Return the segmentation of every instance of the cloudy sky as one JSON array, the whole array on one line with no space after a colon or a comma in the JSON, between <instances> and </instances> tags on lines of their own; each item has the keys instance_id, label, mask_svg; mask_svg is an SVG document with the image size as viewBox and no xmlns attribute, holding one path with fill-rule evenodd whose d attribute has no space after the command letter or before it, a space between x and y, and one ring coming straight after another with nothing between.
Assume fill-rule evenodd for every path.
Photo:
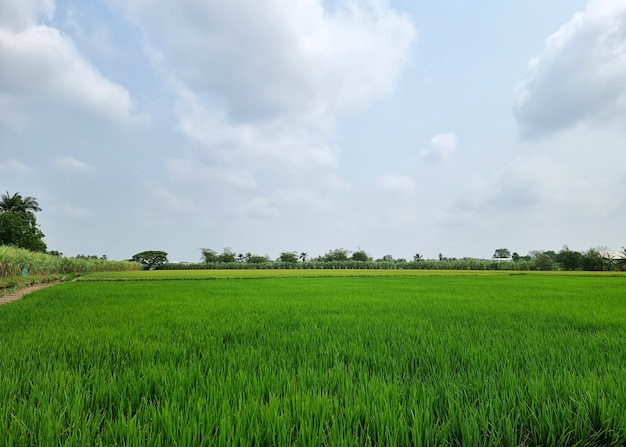
<instances>
[{"instance_id":1,"label":"cloudy sky","mask_svg":"<svg viewBox=\"0 0 626 447\"><path fill-rule=\"evenodd\" d=\"M523 1L403 0L1 0L0 17L0 190L37 197L43 210L37 217L49 248L68 255L93 254L121 260L147 249L167 250L171 260L198 261L201 247L277 257L281 251L305 251L314 257L336 248L400 257L489 257L501 246L525 255L530 250L603 247L618 249L626 244L626 0L527 0Z\"/></svg>"}]
</instances>

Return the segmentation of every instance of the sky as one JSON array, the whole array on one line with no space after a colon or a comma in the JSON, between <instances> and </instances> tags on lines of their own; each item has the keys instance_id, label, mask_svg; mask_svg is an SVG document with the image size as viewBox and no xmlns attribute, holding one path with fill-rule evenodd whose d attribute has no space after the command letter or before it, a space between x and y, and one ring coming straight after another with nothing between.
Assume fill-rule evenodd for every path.
<instances>
[{"instance_id":1,"label":"sky","mask_svg":"<svg viewBox=\"0 0 626 447\"><path fill-rule=\"evenodd\" d=\"M419 252L424 258L455 257L490 258L499 247L524 255L531 251L600 248L617 250L626 245L626 0L487 0L478 3L461 0L90 0L1 0L0 17L0 191L36 197L42 209L37 218L49 249L73 256L80 254L126 259L143 250L166 250L171 261L200 261L201 247L277 257L284 251L306 252L313 257L338 248L409 259Z\"/></svg>"}]
</instances>

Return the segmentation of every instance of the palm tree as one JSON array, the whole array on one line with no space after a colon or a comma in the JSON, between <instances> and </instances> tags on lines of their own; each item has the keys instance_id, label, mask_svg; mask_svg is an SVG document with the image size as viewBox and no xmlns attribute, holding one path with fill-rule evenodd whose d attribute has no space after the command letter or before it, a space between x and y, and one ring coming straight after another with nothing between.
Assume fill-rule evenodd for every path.
<instances>
[{"instance_id":1,"label":"palm tree","mask_svg":"<svg viewBox=\"0 0 626 447\"><path fill-rule=\"evenodd\" d=\"M0 212L12 212L33 222L36 220L34 212L41 211L38 202L35 198L29 196L24 198L18 193L16 193L11 196L8 191L4 194L0 195Z\"/></svg>"},{"instance_id":2,"label":"palm tree","mask_svg":"<svg viewBox=\"0 0 626 447\"><path fill-rule=\"evenodd\" d=\"M309 255L305 252L301 252L299 256L299 258L303 261L301 262L305 262L308 256Z\"/></svg>"}]
</instances>

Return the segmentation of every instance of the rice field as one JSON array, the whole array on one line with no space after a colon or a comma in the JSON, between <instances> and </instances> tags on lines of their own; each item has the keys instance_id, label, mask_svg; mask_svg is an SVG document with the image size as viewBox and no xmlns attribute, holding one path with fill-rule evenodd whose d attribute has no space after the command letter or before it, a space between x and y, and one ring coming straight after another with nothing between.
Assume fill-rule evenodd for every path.
<instances>
[{"instance_id":1,"label":"rice field","mask_svg":"<svg viewBox=\"0 0 626 447\"><path fill-rule=\"evenodd\" d=\"M24 299L0 307L0 425L5 431L1 445L252 446L270 445L509 446L622 446L626 441L626 275L398 275L345 276L335 273L314 277L260 275L246 280L224 276L188 277L182 272L129 272L125 276L104 273L37 292Z\"/></svg>"}]
</instances>

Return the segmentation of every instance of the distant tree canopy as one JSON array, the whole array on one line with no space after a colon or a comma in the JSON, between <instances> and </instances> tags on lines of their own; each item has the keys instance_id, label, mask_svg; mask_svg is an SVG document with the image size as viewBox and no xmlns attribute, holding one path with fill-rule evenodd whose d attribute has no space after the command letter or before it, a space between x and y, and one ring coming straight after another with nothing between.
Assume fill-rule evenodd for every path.
<instances>
[{"instance_id":1,"label":"distant tree canopy","mask_svg":"<svg viewBox=\"0 0 626 447\"><path fill-rule=\"evenodd\" d=\"M365 251L363 250L358 250L360 251L353 252L351 257L350 259L354 261L371 261L372 259L370 255Z\"/></svg>"},{"instance_id":2,"label":"distant tree canopy","mask_svg":"<svg viewBox=\"0 0 626 447\"><path fill-rule=\"evenodd\" d=\"M496 249L494 253L493 258L498 259L506 259L511 258L511 253L509 249L503 248L498 248L500 249Z\"/></svg>"},{"instance_id":3,"label":"distant tree canopy","mask_svg":"<svg viewBox=\"0 0 626 447\"><path fill-rule=\"evenodd\" d=\"M354 252L340 248L330 250L323 255L309 258L307 252L283 251L274 261L267 256L254 255L250 252L237 254L227 247L222 253L206 248L201 249L203 262L196 264L183 263L177 264L167 264L158 268L169 269L405 269L470 270L606 270L626 270L626 249L622 249L624 253L610 252L604 249L591 249L583 253L572 251L565 246L560 252L535 250L524 256L506 249L496 249L493 257L486 259L444 257L442 253L436 259L426 259L419 253L415 254L411 260L396 258L389 254L374 260L366 251L359 249Z\"/></svg>"},{"instance_id":4,"label":"distant tree canopy","mask_svg":"<svg viewBox=\"0 0 626 447\"><path fill-rule=\"evenodd\" d=\"M299 259L299 255L295 252L282 252L278 258L277 260L281 262L292 263L297 263Z\"/></svg>"},{"instance_id":5,"label":"distant tree canopy","mask_svg":"<svg viewBox=\"0 0 626 447\"><path fill-rule=\"evenodd\" d=\"M7 192L4 194L0 195L0 245L10 245L36 252L45 252L47 247L43 240L44 236L36 222L35 212L42 211L36 199L32 197L23 197L18 193L11 195Z\"/></svg>"},{"instance_id":6,"label":"distant tree canopy","mask_svg":"<svg viewBox=\"0 0 626 447\"><path fill-rule=\"evenodd\" d=\"M321 257L321 260L328 262L337 261L347 261L349 258L349 251L341 248L337 249L331 250L329 251Z\"/></svg>"},{"instance_id":7,"label":"distant tree canopy","mask_svg":"<svg viewBox=\"0 0 626 447\"><path fill-rule=\"evenodd\" d=\"M168 262L167 257L167 253L163 251L158 251L152 250L138 253L132 256L131 260L143 264L144 269L152 269Z\"/></svg>"}]
</instances>

